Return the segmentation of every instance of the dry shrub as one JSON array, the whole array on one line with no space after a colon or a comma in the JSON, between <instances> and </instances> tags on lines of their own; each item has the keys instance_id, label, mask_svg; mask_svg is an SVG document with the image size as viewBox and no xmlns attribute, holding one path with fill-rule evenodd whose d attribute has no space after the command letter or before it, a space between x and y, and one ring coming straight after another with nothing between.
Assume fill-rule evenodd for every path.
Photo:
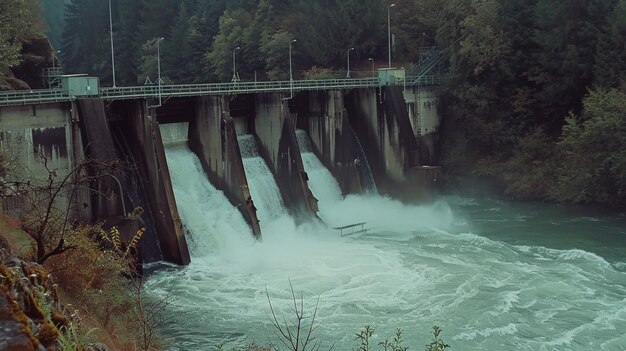
<instances>
[{"instance_id":1,"label":"dry shrub","mask_svg":"<svg viewBox=\"0 0 626 351\"><path fill-rule=\"evenodd\" d=\"M23 258L31 257L34 253L34 242L26 233L21 230L21 223L19 219L4 214L0 214L0 237L4 238L8 245L10 252L18 257Z\"/></svg>"},{"instance_id":2,"label":"dry shrub","mask_svg":"<svg viewBox=\"0 0 626 351\"><path fill-rule=\"evenodd\" d=\"M105 237L110 234L103 230L100 225L82 225L73 230L68 237L68 242L75 248L60 255L51 257L45 264L65 294L67 300L80 310L80 314L88 318L80 321L87 326L97 328L94 336L101 340L105 340L113 348L119 350L132 349L134 331L137 327L133 323L133 306L131 297L128 291L128 277L132 275L129 259L118 254L115 248L107 248L108 242Z\"/></svg>"}]
</instances>

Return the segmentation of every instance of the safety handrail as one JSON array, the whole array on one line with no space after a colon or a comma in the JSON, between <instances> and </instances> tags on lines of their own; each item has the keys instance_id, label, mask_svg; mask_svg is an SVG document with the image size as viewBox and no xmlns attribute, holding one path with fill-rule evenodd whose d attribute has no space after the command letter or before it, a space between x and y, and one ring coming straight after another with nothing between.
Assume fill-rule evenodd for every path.
<instances>
[{"instance_id":1,"label":"safety handrail","mask_svg":"<svg viewBox=\"0 0 626 351\"><path fill-rule=\"evenodd\" d=\"M108 100L143 98L155 97L160 95L164 97L210 95L217 94L231 94L269 92L288 92L292 91L380 87L381 83L377 77L371 78L358 78L315 80L274 81L220 83L163 85L153 85L107 88L100 88L98 95L88 97L98 97ZM17 90L0 92L0 106L29 104L34 103L73 101L78 97L70 95L68 91L63 89L37 89L33 90ZM421 75L419 76L408 76L403 79L397 79L394 85L408 86L415 85L441 84L442 75Z\"/></svg>"},{"instance_id":2,"label":"safety handrail","mask_svg":"<svg viewBox=\"0 0 626 351\"><path fill-rule=\"evenodd\" d=\"M68 101L72 99L66 91L59 89L35 89L31 90L19 90L0 92L0 106L44 102L53 102Z\"/></svg>"},{"instance_id":3,"label":"safety handrail","mask_svg":"<svg viewBox=\"0 0 626 351\"><path fill-rule=\"evenodd\" d=\"M348 225L338 227L334 227L333 229L338 230L340 234L340 236L353 235L351 234L366 233L367 229L363 227L366 225L366 222L359 222L361 223L356 223Z\"/></svg>"}]
</instances>

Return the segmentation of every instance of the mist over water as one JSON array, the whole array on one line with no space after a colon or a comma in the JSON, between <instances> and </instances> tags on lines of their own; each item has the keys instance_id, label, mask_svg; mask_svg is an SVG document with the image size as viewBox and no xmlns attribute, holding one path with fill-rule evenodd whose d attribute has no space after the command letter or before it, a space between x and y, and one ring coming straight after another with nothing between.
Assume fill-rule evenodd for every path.
<instances>
[{"instance_id":1,"label":"mist over water","mask_svg":"<svg viewBox=\"0 0 626 351\"><path fill-rule=\"evenodd\" d=\"M195 244L191 266L160 268L147 280L147 289L154 298L171 293L173 305L168 314L176 319L162 330L165 335L172 338L170 350L206 350L222 342L228 348L254 341L264 344L270 339L276 341L273 330L266 315L269 311L265 294L266 287L275 308L288 316L291 303L289 278L297 292L302 291L306 310L310 312L319 296L318 317L322 323L317 335L327 348L335 342L334 350L351 350L355 347L354 336L366 323L375 329L373 345L391 336L396 327L405 328L406 346L419 351L430 338L429 331L434 324L443 327L443 338L457 350L626 350L626 243L625 219L607 216L586 217L547 205L518 205L488 200L449 198L427 205L405 205L392 199L378 196L349 196L344 199L318 164L304 152L303 157L313 193L320 198L320 213L330 226L366 221L369 233L343 237L319 223L296 224L286 213L276 216L264 224L264 242L254 242L239 213L206 179L193 154L184 147L168 147L166 151L181 217Z\"/></svg>"}]
</instances>

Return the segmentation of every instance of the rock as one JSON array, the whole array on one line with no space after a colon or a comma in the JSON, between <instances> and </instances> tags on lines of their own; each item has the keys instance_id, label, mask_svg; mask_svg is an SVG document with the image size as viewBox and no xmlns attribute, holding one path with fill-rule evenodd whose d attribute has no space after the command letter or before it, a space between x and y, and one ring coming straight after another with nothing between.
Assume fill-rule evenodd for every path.
<instances>
[{"instance_id":1,"label":"rock","mask_svg":"<svg viewBox=\"0 0 626 351\"><path fill-rule=\"evenodd\" d=\"M11 68L16 80L10 83L17 89L23 89L24 84L32 89L46 88L42 85L41 74L44 69L53 65L54 51L48 39L44 36L37 36L39 37L22 38L22 63L18 66Z\"/></svg>"},{"instance_id":2,"label":"rock","mask_svg":"<svg viewBox=\"0 0 626 351\"><path fill-rule=\"evenodd\" d=\"M12 254L11 249L8 242L4 236L0 235L0 262L3 262L13 257Z\"/></svg>"},{"instance_id":3,"label":"rock","mask_svg":"<svg viewBox=\"0 0 626 351\"><path fill-rule=\"evenodd\" d=\"M68 320L58 308L58 300L51 281L43 267L35 263L26 262L14 257L5 262L0 262L0 299L0 315L0 350L29 350L50 349L56 347L59 334L59 328Z\"/></svg>"},{"instance_id":4,"label":"rock","mask_svg":"<svg viewBox=\"0 0 626 351\"><path fill-rule=\"evenodd\" d=\"M39 349L29 332L28 326L24 322L23 316L15 315L19 313L19 309L14 306L14 303L6 293L6 292L0 290L0 350L27 351L34 351Z\"/></svg>"},{"instance_id":5,"label":"rock","mask_svg":"<svg viewBox=\"0 0 626 351\"><path fill-rule=\"evenodd\" d=\"M9 70L5 75L0 74L0 90L11 90L26 89L30 89L30 86L25 82L15 77L13 73Z\"/></svg>"},{"instance_id":6,"label":"rock","mask_svg":"<svg viewBox=\"0 0 626 351\"><path fill-rule=\"evenodd\" d=\"M89 351L109 351L108 347L105 344L101 343L92 343L88 345L87 344L86 350Z\"/></svg>"}]
</instances>

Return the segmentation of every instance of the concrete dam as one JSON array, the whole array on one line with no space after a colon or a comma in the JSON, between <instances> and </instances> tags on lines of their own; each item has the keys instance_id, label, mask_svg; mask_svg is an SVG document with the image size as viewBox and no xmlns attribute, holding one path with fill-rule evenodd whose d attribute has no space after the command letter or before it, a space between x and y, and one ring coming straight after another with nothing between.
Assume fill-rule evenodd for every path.
<instances>
[{"instance_id":1,"label":"concrete dam","mask_svg":"<svg viewBox=\"0 0 626 351\"><path fill-rule=\"evenodd\" d=\"M116 98L98 96L64 101L27 102L0 107L0 151L19 164L18 168L35 177L47 176L37 155L45 156L48 166L65 175L86 160L97 160L115 165L107 176L96 174L90 186L94 191L84 191L73 200L81 203L75 217L84 222L104 221L121 224L134 207L145 209L140 224L147 229L140 249L143 262L162 260L184 265L190 263L190 251L195 248L186 235L186 223L179 213L182 203L206 215L208 225L219 231L221 218L212 216L216 206L232 208L231 214L243 217L239 230L260 239L266 234L266 224L278 216L287 214L300 221L324 217L321 207L330 198L368 192L384 194L407 201L428 199L437 186L441 169L437 165L439 116L437 112L437 93L435 87L426 85L405 87L389 86L301 91L286 91L208 94L195 96L169 96L156 106L154 98L142 97ZM26 205L5 196L0 212L19 215ZM318 182L334 185L324 191Z\"/></svg>"}]
</instances>

